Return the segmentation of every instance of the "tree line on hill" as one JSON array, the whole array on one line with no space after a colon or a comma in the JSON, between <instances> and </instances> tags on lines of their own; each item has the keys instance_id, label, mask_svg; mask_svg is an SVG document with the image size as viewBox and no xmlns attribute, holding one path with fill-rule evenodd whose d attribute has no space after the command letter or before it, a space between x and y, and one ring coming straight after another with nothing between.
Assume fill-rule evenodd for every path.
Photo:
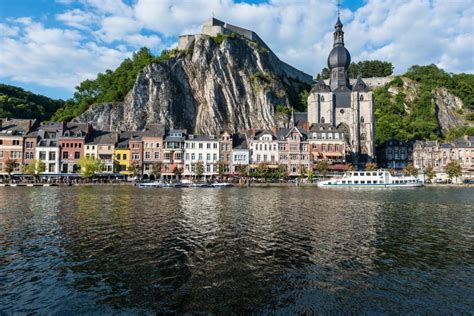
<instances>
[{"instance_id":1,"label":"tree line on hill","mask_svg":"<svg viewBox=\"0 0 474 316\"><path fill-rule=\"evenodd\" d=\"M60 100L54 100L45 96L39 95L11 85L0 84L0 117L18 118L47 120L59 109L64 106L64 101Z\"/></svg>"}]
</instances>

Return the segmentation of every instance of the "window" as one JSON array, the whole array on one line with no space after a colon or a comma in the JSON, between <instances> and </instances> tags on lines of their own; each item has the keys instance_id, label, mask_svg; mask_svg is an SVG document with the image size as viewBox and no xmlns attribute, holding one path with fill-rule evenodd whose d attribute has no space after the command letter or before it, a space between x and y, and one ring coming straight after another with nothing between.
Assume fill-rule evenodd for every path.
<instances>
[{"instance_id":1,"label":"window","mask_svg":"<svg viewBox=\"0 0 474 316\"><path fill-rule=\"evenodd\" d=\"M0 145L3 145L3 141L4 140L0 139Z\"/></svg>"},{"instance_id":2,"label":"window","mask_svg":"<svg viewBox=\"0 0 474 316\"><path fill-rule=\"evenodd\" d=\"M339 152L339 146L337 143L335 146L335 151L338 152Z\"/></svg>"},{"instance_id":3,"label":"window","mask_svg":"<svg viewBox=\"0 0 474 316\"><path fill-rule=\"evenodd\" d=\"M49 160L56 160L56 152L49 152Z\"/></svg>"},{"instance_id":4,"label":"window","mask_svg":"<svg viewBox=\"0 0 474 316\"><path fill-rule=\"evenodd\" d=\"M160 144L158 143L156 143L155 146L156 148L160 148Z\"/></svg>"},{"instance_id":5,"label":"window","mask_svg":"<svg viewBox=\"0 0 474 316\"><path fill-rule=\"evenodd\" d=\"M320 98L321 102L324 102L324 96L321 96Z\"/></svg>"},{"instance_id":6,"label":"window","mask_svg":"<svg viewBox=\"0 0 474 316\"><path fill-rule=\"evenodd\" d=\"M207 143L206 146L207 144L206 148L208 149L211 149L211 143Z\"/></svg>"},{"instance_id":7,"label":"window","mask_svg":"<svg viewBox=\"0 0 474 316\"><path fill-rule=\"evenodd\" d=\"M159 152L155 152L154 154L154 158L156 159L160 159L160 155Z\"/></svg>"},{"instance_id":8,"label":"window","mask_svg":"<svg viewBox=\"0 0 474 316\"><path fill-rule=\"evenodd\" d=\"M122 156L122 160L127 160L127 154L123 154Z\"/></svg>"},{"instance_id":9,"label":"window","mask_svg":"<svg viewBox=\"0 0 474 316\"><path fill-rule=\"evenodd\" d=\"M199 143L198 145L199 149L202 149L203 147L203 143Z\"/></svg>"},{"instance_id":10,"label":"window","mask_svg":"<svg viewBox=\"0 0 474 316\"><path fill-rule=\"evenodd\" d=\"M150 159L151 155L150 152L145 152L145 159ZM147 144L148 146L148 143Z\"/></svg>"},{"instance_id":11,"label":"window","mask_svg":"<svg viewBox=\"0 0 474 316\"><path fill-rule=\"evenodd\" d=\"M218 146L217 145L219 144L215 143L213 145L214 150L215 148L216 150Z\"/></svg>"},{"instance_id":12,"label":"window","mask_svg":"<svg viewBox=\"0 0 474 316\"><path fill-rule=\"evenodd\" d=\"M39 154L39 159L42 160L46 160L46 152L44 151L40 151ZM67 159L67 153L65 153L66 155L65 159Z\"/></svg>"},{"instance_id":13,"label":"window","mask_svg":"<svg viewBox=\"0 0 474 316\"><path fill-rule=\"evenodd\" d=\"M325 123L325 118L323 117L321 117L321 123Z\"/></svg>"},{"instance_id":14,"label":"window","mask_svg":"<svg viewBox=\"0 0 474 316\"><path fill-rule=\"evenodd\" d=\"M194 161L195 159L195 155L193 152L191 155L191 160Z\"/></svg>"},{"instance_id":15,"label":"window","mask_svg":"<svg viewBox=\"0 0 474 316\"><path fill-rule=\"evenodd\" d=\"M363 101L364 99L363 95L361 94L359 99L361 100L359 101Z\"/></svg>"},{"instance_id":16,"label":"window","mask_svg":"<svg viewBox=\"0 0 474 316\"><path fill-rule=\"evenodd\" d=\"M206 156L206 160L210 161L209 160L211 159L211 155L209 152Z\"/></svg>"},{"instance_id":17,"label":"window","mask_svg":"<svg viewBox=\"0 0 474 316\"><path fill-rule=\"evenodd\" d=\"M360 120L361 123L364 123L365 119L364 121L364 117L361 117Z\"/></svg>"},{"instance_id":18,"label":"window","mask_svg":"<svg viewBox=\"0 0 474 316\"><path fill-rule=\"evenodd\" d=\"M121 160L121 154L117 154L116 157L117 160Z\"/></svg>"},{"instance_id":19,"label":"window","mask_svg":"<svg viewBox=\"0 0 474 316\"><path fill-rule=\"evenodd\" d=\"M62 159L66 159L67 161L68 157L68 152L63 152Z\"/></svg>"},{"instance_id":20,"label":"window","mask_svg":"<svg viewBox=\"0 0 474 316\"><path fill-rule=\"evenodd\" d=\"M132 160L139 160L140 158L139 159L139 154L135 153L133 153L132 156Z\"/></svg>"},{"instance_id":21,"label":"window","mask_svg":"<svg viewBox=\"0 0 474 316\"><path fill-rule=\"evenodd\" d=\"M213 160L216 161L217 159L217 154L213 154Z\"/></svg>"},{"instance_id":22,"label":"window","mask_svg":"<svg viewBox=\"0 0 474 316\"><path fill-rule=\"evenodd\" d=\"M174 154L176 160L181 160L182 158L182 153L178 152L176 152L175 155Z\"/></svg>"},{"instance_id":23,"label":"window","mask_svg":"<svg viewBox=\"0 0 474 316\"><path fill-rule=\"evenodd\" d=\"M20 145L20 141L18 140L13 140L12 143L14 146L19 146Z\"/></svg>"},{"instance_id":24,"label":"window","mask_svg":"<svg viewBox=\"0 0 474 316\"><path fill-rule=\"evenodd\" d=\"M198 156L198 160L202 161L203 159L202 153L199 153Z\"/></svg>"},{"instance_id":25,"label":"window","mask_svg":"<svg viewBox=\"0 0 474 316\"><path fill-rule=\"evenodd\" d=\"M80 159L80 152L74 152L74 159Z\"/></svg>"}]
</instances>

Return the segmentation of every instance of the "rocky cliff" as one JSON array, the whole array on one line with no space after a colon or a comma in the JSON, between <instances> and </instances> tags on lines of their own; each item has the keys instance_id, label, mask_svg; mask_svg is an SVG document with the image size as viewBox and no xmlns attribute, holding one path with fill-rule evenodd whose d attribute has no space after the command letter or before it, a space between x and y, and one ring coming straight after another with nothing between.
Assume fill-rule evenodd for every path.
<instances>
[{"instance_id":1,"label":"rocky cliff","mask_svg":"<svg viewBox=\"0 0 474 316\"><path fill-rule=\"evenodd\" d=\"M453 94L443 87L437 87L431 91L431 99L435 106L436 116L441 134L445 135L448 131L458 127L468 125L472 125L472 123L464 119L460 113L469 112L469 111L464 105L461 99ZM415 99L420 96L420 84L406 77L401 77L402 82L402 86L393 85L388 88L388 92L395 96L401 93L404 95L404 106L406 114L410 114L413 109ZM389 81L384 84L390 83Z\"/></svg>"},{"instance_id":2,"label":"rocky cliff","mask_svg":"<svg viewBox=\"0 0 474 316\"><path fill-rule=\"evenodd\" d=\"M282 71L286 66L268 49L244 38L236 36L211 37L206 35L196 35L193 46L185 51L180 51L173 57L168 60L147 65L139 74L133 88L122 102L99 104L93 106L74 120L78 122L91 122L98 128L108 130L118 130L122 129L141 130L146 124L159 123L171 128L185 128L194 133L215 133L223 129L235 131L250 128L270 128L287 124L288 117L276 111L276 105L282 105L288 107L293 104L301 89L312 83L309 74L305 83L294 77L291 72Z\"/></svg>"}]
</instances>

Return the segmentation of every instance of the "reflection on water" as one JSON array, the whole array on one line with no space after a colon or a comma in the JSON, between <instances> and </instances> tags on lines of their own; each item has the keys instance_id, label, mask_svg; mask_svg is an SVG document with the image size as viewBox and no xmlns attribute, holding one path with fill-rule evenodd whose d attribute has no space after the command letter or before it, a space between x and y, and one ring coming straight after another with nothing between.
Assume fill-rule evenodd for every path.
<instances>
[{"instance_id":1,"label":"reflection on water","mask_svg":"<svg viewBox=\"0 0 474 316\"><path fill-rule=\"evenodd\" d=\"M130 187L84 187L52 188L0 188L0 312L81 313L121 311L151 313L159 312L266 313L468 313L474 311L474 195L472 189L368 190L319 190L315 188L171 189L141 190Z\"/></svg>"}]
</instances>

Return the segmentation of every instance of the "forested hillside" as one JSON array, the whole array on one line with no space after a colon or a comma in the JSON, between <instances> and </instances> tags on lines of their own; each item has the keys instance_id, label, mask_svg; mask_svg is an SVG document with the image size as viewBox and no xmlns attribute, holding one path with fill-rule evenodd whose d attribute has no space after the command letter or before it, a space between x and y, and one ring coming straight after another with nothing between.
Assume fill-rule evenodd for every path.
<instances>
[{"instance_id":1,"label":"forested hillside","mask_svg":"<svg viewBox=\"0 0 474 316\"><path fill-rule=\"evenodd\" d=\"M21 88L9 85L0 84L0 117L18 118L47 120L60 108L64 105L64 100L54 100L50 98L27 91Z\"/></svg>"},{"instance_id":2,"label":"forested hillside","mask_svg":"<svg viewBox=\"0 0 474 316\"><path fill-rule=\"evenodd\" d=\"M426 139L430 140L441 139L450 140L465 133L474 134L474 74L450 74L434 65L422 66L414 65L404 75L398 76L388 84L375 90L375 105L376 139L377 145L389 139L395 139L404 141L418 139ZM457 119L465 123L449 130L443 130L440 125L439 113L440 109L433 98L442 88L446 88L449 92L462 100L463 106L458 108L453 108L451 104L445 104Z\"/></svg>"}]
</instances>

